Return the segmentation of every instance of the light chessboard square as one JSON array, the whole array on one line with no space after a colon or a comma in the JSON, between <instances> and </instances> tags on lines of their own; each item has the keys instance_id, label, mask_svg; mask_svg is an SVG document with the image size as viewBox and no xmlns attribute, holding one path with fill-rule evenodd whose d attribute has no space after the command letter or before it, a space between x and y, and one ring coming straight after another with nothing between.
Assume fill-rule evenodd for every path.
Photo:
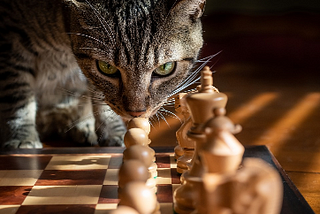
<instances>
[{"instance_id":1,"label":"light chessboard square","mask_svg":"<svg viewBox=\"0 0 320 214\"><path fill-rule=\"evenodd\" d=\"M64 204L97 204L98 202L102 186L102 185L66 185L62 186L34 186L22 204L23 205L43 205Z\"/></svg>"},{"instance_id":2,"label":"light chessboard square","mask_svg":"<svg viewBox=\"0 0 320 214\"><path fill-rule=\"evenodd\" d=\"M21 205L0 205L0 214L12 214L16 213L20 206Z\"/></svg>"},{"instance_id":3,"label":"light chessboard square","mask_svg":"<svg viewBox=\"0 0 320 214\"><path fill-rule=\"evenodd\" d=\"M96 169L107 169L110 161L111 156L109 155L99 156L71 155L60 155L58 156L54 156L49 163L46 168L46 170L77 170Z\"/></svg>"},{"instance_id":4,"label":"light chessboard square","mask_svg":"<svg viewBox=\"0 0 320 214\"><path fill-rule=\"evenodd\" d=\"M43 171L44 170L0 170L0 186L33 186L36 182L39 177Z\"/></svg>"},{"instance_id":5,"label":"light chessboard square","mask_svg":"<svg viewBox=\"0 0 320 214\"><path fill-rule=\"evenodd\" d=\"M103 184L104 185L118 185L118 179L119 181L118 177L119 169L107 169L105 177Z\"/></svg>"}]
</instances>

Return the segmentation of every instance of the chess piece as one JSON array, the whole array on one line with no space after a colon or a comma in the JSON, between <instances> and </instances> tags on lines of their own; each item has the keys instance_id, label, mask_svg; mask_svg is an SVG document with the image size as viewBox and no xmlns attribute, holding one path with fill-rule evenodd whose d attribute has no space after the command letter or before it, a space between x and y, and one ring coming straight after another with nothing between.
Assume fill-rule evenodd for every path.
<instances>
[{"instance_id":1,"label":"chess piece","mask_svg":"<svg viewBox=\"0 0 320 214\"><path fill-rule=\"evenodd\" d=\"M232 173L236 172L242 160L242 157L244 152L244 148L240 142L232 135L241 131L241 126L233 124L231 120L225 116L225 108L214 108L212 112L213 112L213 117L205 123L203 127L203 131L206 136L206 141L199 150L199 154L206 173L216 174L223 175L228 173ZM199 214L205 214L208 212L205 197L205 193L203 183L199 187L199 195L200 199L196 203L196 209ZM213 178L211 182L213 183L218 180Z\"/></svg>"},{"instance_id":2,"label":"chess piece","mask_svg":"<svg viewBox=\"0 0 320 214\"><path fill-rule=\"evenodd\" d=\"M122 205L120 206L118 206L117 209L111 211L110 214L139 214L135 209L128 206Z\"/></svg>"},{"instance_id":3,"label":"chess piece","mask_svg":"<svg viewBox=\"0 0 320 214\"><path fill-rule=\"evenodd\" d=\"M128 148L133 145L139 144L144 146L148 146L149 142L149 139L147 134L143 129L139 128L131 128L129 129L128 129L124 137L124 141L126 148Z\"/></svg>"},{"instance_id":4,"label":"chess piece","mask_svg":"<svg viewBox=\"0 0 320 214\"><path fill-rule=\"evenodd\" d=\"M119 187L119 194L121 191L127 183L134 181L140 181L146 183L150 176L147 168L144 164L144 163L139 160L137 160L131 159L133 160L128 160L124 162L123 163L119 170L119 179L118 183Z\"/></svg>"},{"instance_id":5,"label":"chess piece","mask_svg":"<svg viewBox=\"0 0 320 214\"><path fill-rule=\"evenodd\" d=\"M249 214L279 214L281 210L283 188L281 179L276 170L260 159L252 158L246 158L243 163L243 167L238 171L223 173L208 173L203 176L205 195L206 214L222 214L226 213Z\"/></svg>"},{"instance_id":6,"label":"chess piece","mask_svg":"<svg viewBox=\"0 0 320 214\"><path fill-rule=\"evenodd\" d=\"M202 128L203 124L208 120L213 117L212 109L217 107L220 108L224 108L227 101L227 97L225 94L217 92L212 85L212 73L207 66L201 72L201 86L198 87L199 93L194 93L186 95L186 100L188 108L191 114L192 125L187 134L188 137L196 142L195 151L190 170L182 174L182 179L185 182L178 188L177 188L174 194L174 211L180 214L185 213L190 213L196 209L197 200L203 200L199 190L203 187L202 176L205 171L198 153L206 138Z\"/></svg>"},{"instance_id":7,"label":"chess piece","mask_svg":"<svg viewBox=\"0 0 320 214\"><path fill-rule=\"evenodd\" d=\"M181 174L190 169L191 165L191 161L194 155L195 142L189 138L187 137L187 133L190 128L192 125L192 123L185 99L186 93L181 93L176 100L176 104L180 106L175 108L183 115L184 121L183 119L184 122L178 130L177 129L176 135L177 141L179 145L180 148L182 148L182 154L177 160L177 172ZM178 155L176 152L176 157L178 157Z\"/></svg>"},{"instance_id":8,"label":"chess piece","mask_svg":"<svg viewBox=\"0 0 320 214\"><path fill-rule=\"evenodd\" d=\"M123 205L131 207L138 211L139 214L149 214L158 213L159 206L155 195L154 192L147 187L146 186L144 182L128 182L123 189L121 196L120 194L120 199L119 206Z\"/></svg>"},{"instance_id":9,"label":"chess piece","mask_svg":"<svg viewBox=\"0 0 320 214\"><path fill-rule=\"evenodd\" d=\"M153 162L153 158L155 155L155 154L154 150L147 146L136 144L137 145L133 145L128 148L124 150L123 155L123 159L124 161L133 159L138 160L140 160L146 167L150 167L150 166Z\"/></svg>"},{"instance_id":10,"label":"chess piece","mask_svg":"<svg viewBox=\"0 0 320 214\"><path fill-rule=\"evenodd\" d=\"M132 160L132 159L136 160L140 160L145 166L148 169L149 173L149 178L145 184L156 192L156 182L155 178L157 177L157 167L155 162L153 162L153 161L155 154L154 150L149 147L150 146L136 145L132 145L123 152L123 158L124 162L128 160Z\"/></svg>"},{"instance_id":11,"label":"chess piece","mask_svg":"<svg viewBox=\"0 0 320 214\"><path fill-rule=\"evenodd\" d=\"M127 129L135 128L139 128L144 130L145 131L147 135L149 135L151 128L150 130L150 125L148 120L147 118L143 118L137 117L139 118L134 118L129 121L127 127ZM148 141L148 144L152 143L151 142L150 138Z\"/></svg>"},{"instance_id":12,"label":"chess piece","mask_svg":"<svg viewBox=\"0 0 320 214\"><path fill-rule=\"evenodd\" d=\"M182 100L186 93L178 93L174 98L175 102L174 103L175 111L183 116L181 121L182 125L183 125L190 116L190 115L187 111L186 105L183 105ZM174 148L175 156L175 158L176 160L184 154L183 148L182 148L178 139L177 140L178 145ZM177 132L178 132L177 130L176 134L177 136ZM180 126L179 131L181 128Z\"/></svg>"},{"instance_id":13,"label":"chess piece","mask_svg":"<svg viewBox=\"0 0 320 214\"><path fill-rule=\"evenodd\" d=\"M225 108L214 108L213 111L213 118L206 122L203 128L206 135L206 142L202 147L200 153L202 160L204 164L207 168L207 172L212 173L225 173L235 171L237 170L242 160L242 157L244 152L244 148L240 142L232 135L241 131L241 125L234 125L230 119L225 116Z\"/></svg>"}]
</instances>

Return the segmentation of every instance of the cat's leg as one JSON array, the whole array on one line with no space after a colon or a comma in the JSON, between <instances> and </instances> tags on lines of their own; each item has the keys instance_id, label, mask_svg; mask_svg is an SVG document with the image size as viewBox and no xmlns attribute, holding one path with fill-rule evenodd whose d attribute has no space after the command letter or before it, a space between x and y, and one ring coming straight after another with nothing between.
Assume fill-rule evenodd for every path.
<instances>
[{"instance_id":1,"label":"cat's leg","mask_svg":"<svg viewBox=\"0 0 320 214\"><path fill-rule=\"evenodd\" d=\"M42 148L42 144L40 143L35 124L36 106L36 102L33 89L31 86L32 83L30 74L21 74L20 70L12 71L6 71L2 70L0 74L1 78L0 89L1 92L0 97L0 146L3 148ZM14 76L16 78L10 78Z\"/></svg>"},{"instance_id":2,"label":"cat's leg","mask_svg":"<svg viewBox=\"0 0 320 214\"><path fill-rule=\"evenodd\" d=\"M95 131L95 119L93 115L91 101L89 92L86 89L86 83L76 79L76 77L73 77L73 84L69 84L61 86L53 94L43 94L38 98L40 103L37 115L37 125L40 136L43 141L50 141L53 136L59 139L70 140L82 146L92 146L97 144L97 137Z\"/></svg>"},{"instance_id":3,"label":"cat's leg","mask_svg":"<svg viewBox=\"0 0 320 214\"><path fill-rule=\"evenodd\" d=\"M96 132L98 137L98 141L100 146L124 146L123 138L125 133L126 133L126 128L124 123L121 117L114 112L107 104L103 103L94 103L93 106L93 110L95 117L95 122Z\"/></svg>"}]
</instances>

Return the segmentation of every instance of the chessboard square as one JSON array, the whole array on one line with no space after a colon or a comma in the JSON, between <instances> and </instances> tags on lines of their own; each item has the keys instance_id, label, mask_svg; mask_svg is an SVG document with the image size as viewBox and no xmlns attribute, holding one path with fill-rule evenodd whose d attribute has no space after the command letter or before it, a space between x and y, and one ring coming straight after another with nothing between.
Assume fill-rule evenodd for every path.
<instances>
[{"instance_id":1,"label":"chessboard square","mask_svg":"<svg viewBox=\"0 0 320 214\"><path fill-rule=\"evenodd\" d=\"M123 160L123 155L121 154L113 154L110 159L110 160L109 164L108 169L119 169L122 164Z\"/></svg>"},{"instance_id":2,"label":"chessboard square","mask_svg":"<svg viewBox=\"0 0 320 214\"><path fill-rule=\"evenodd\" d=\"M79 155L60 155L58 156L54 156L46 168L46 170L77 170L96 169L107 169L110 159L110 155L99 156Z\"/></svg>"},{"instance_id":3,"label":"chessboard square","mask_svg":"<svg viewBox=\"0 0 320 214\"><path fill-rule=\"evenodd\" d=\"M174 193L176 189L180 187L182 185L180 184L172 184L172 193Z\"/></svg>"},{"instance_id":4,"label":"chessboard square","mask_svg":"<svg viewBox=\"0 0 320 214\"><path fill-rule=\"evenodd\" d=\"M111 203L109 204L98 204L96 205L96 209L94 214L107 214L111 213L111 211L116 209L118 205L118 203Z\"/></svg>"},{"instance_id":5,"label":"chessboard square","mask_svg":"<svg viewBox=\"0 0 320 214\"><path fill-rule=\"evenodd\" d=\"M70 186L64 185L66 186L34 186L28 196L24 201L22 205L43 205L74 204L96 204L98 201L102 185L68 185Z\"/></svg>"},{"instance_id":6,"label":"chessboard square","mask_svg":"<svg viewBox=\"0 0 320 214\"><path fill-rule=\"evenodd\" d=\"M157 184L171 184L172 179L171 178L171 169L169 168L158 168L158 175L156 179Z\"/></svg>"},{"instance_id":7,"label":"chessboard square","mask_svg":"<svg viewBox=\"0 0 320 214\"><path fill-rule=\"evenodd\" d=\"M21 206L19 205L0 205L0 214L15 214L19 208Z\"/></svg>"},{"instance_id":8,"label":"chessboard square","mask_svg":"<svg viewBox=\"0 0 320 214\"><path fill-rule=\"evenodd\" d=\"M104 185L118 185L118 179L119 181L118 177L119 169L110 169L108 168L106 172L105 178L103 184Z\"/></svg>"},{"instance_id":9,"label":"chessboard square","mask_svg":"<svg viewBox=\"0 0 320 214\"><path fill-rule=\"evenodd\" d=\"M36 183L36 185L42 186L47 185L47 186L58 185L102 185L106 173L106 169L98 169L94 170L44 170L43 172Z\"/></svg>"},{"instance_id":10,"label":"chessboard square","mask_svg":"<svg viewBox=\"0 0 320 214\"><path fill-rule=\"evenodd\" d=\"M32 188L32 186L0 186L0 205L20 205L25 199L29 193Z\"/></svg>"},{"instance_id":11,"label":"chessboard square","mask_svg":"<svg viewBox=\"0 0 320 214\"><path fill-rule=\"evenodd\" d=\"M16 214L27 214L31 213L38 214L59 213L78 214L94 214L95 210L95 205L22 205Z\"/></svg>"},{"instance_id":12,"label":"chessboard square","mask_svg":"<svg viewBox=\"0 0 320 214\"><path fill-rule=\"evenodd\" d=\"M170 156L167 154L156 154L156 163L158 168L170 168Z\"/></svg>"},{"instance_id":13,"label":"chessboard square","mask_svg":"<svg viewBox=\"0 0 320 214\"><path fill-rule=\"evenodd\" d=\"M51 160L52 156L31 156L33 157L27 156L0 156L0 170L41 170L45 168L49 162Z\"/></svg>"},{"instance_id":14,"label":"chessboard square","mask_svg":"<svg viewBox=\"0 0 320 214\"><path fill-rule=\"evenodd\" d=\"M177 168L171 168L171 183L174 184L179 184L181 183L180 178L180 173L179 175L176 169Z\"/></svg>"},{"instance_id":15,"label":"chessboard square","mask_svg":"<svg viewBox=\"0 0 320 214\"><path fill-rule=\"evenodd\" d=\"M0 186L33 186L41 174L43 170L0 170Z\"/></svg>"},{"instance_id":16,"label":"chessboard square","mask_svg":"<svg viewBox=\"0 0 320 214\"><path fill-rule=\"evenodd\" d=\"M117 203L119 202L118 195L118 186L116 185L104 185L102 187L98 203L101 204L113 203Z\"/></svg>"},{"instance_id":17,"label":"chessboard square","mask_svg":"<svg viewBox=\"0 0 320 214\"><path fill-rule=\"evenodd\" d=\"M177 168L177 161L176 163L175 155L174 154L170 154L170 168Z\"/></svg>"},{"instance_id":18,"label":"chessboard square","mask_svg":"<svg viewBox=\"0 0 320 214\"><path fill-rule=\"evenodd\" d=\"M173 203L173 198L172 185L168 184L161 184L157 185L157 199L159 203Z\"/></svg>"},{"instance_id":19,"label":"chessboard square","mask_svg":"<svg viewBox=\"0 0 320 214\"><path fill-rule=\"evenodd\" d=\"M163 214L170 214L174 213L173 207L173 203L160 203L160 212Z\"/></svg>"}]
</instances>

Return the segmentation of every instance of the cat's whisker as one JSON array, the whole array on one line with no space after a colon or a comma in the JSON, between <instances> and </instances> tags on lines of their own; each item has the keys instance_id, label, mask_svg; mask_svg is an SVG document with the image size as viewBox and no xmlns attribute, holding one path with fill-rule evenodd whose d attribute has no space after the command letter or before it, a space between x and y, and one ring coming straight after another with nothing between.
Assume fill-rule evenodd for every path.
<instances>
[{"instance_id":1,"label":"cat's whisker","mask_svg":"<svg viewBox=\"0 0 320 214\"><path fill-rule=\"evenodd\" d=\"M87 115L89 116L83 117L81 118L72 122L69 127L65 132L66 133L68 132L77 125L83 122L86 122L84 121L95 116L96 114L97 116L97 112L92 112L94 113Z\"/></svg>"},{"instance_id":2,"label":"cat's whisker","mask_svg":"<svg viewBox=\"0 0 320 214\"><path fill-rule=\"evenodd\" d=\"M179 116L178 116L174 113L164 108L160 108L159 110L163 112L168 116L175 119L178 119L182 125L182 121Z\"/></svg>"},{"instance_id":3,"label":"cat's whisker","mask_svg":"<svg viewBox=\"0 0 320 214\"><path fill-rule=\"evenodd\" d=\"M160 118L163 120L164 120L164 121L170 129L171 127L166 119L163 114L159 111L158 110Z\"/></svg>"},{"instance_id":4,"label":"cat's whisker","mask_svg":"<svg viewBox=\"0 0 320 214\"><path fill-rule=\"evenodd\" d=\"M221 51L213 55L211 55L200 60L205 60L197 69L182 82L178 85L178 87L167 97L170 97L180 92L185 89L194 84L201 79L199 75L197 78L195 78L204 67L209 63L211 59L218 55Z\"/></svg>"},{"instance_id":5,"label":"cat's whisker","mask_svg":"<svg viewBox=\"0 0 320 214\"><path fill-rule=\"evenodd\" d=\"M75 35L85 37L93 40L105 46L106 47L108 47L107 44L100 40L92 36L86 34L80 33L76 33L68 32L67 34L71 35Z\"/></svg>"},{"instance_id":6,"label":"cat's whisker","mask_svg":"<svg viewBox=\"0 0 320 214\"><path fill-rule=\"evenodd\" d=\"M155 128L152 121L153 119L153 117L150 117L148 120L149 123L152 128Z\"/></svg>"}]
</instances>

